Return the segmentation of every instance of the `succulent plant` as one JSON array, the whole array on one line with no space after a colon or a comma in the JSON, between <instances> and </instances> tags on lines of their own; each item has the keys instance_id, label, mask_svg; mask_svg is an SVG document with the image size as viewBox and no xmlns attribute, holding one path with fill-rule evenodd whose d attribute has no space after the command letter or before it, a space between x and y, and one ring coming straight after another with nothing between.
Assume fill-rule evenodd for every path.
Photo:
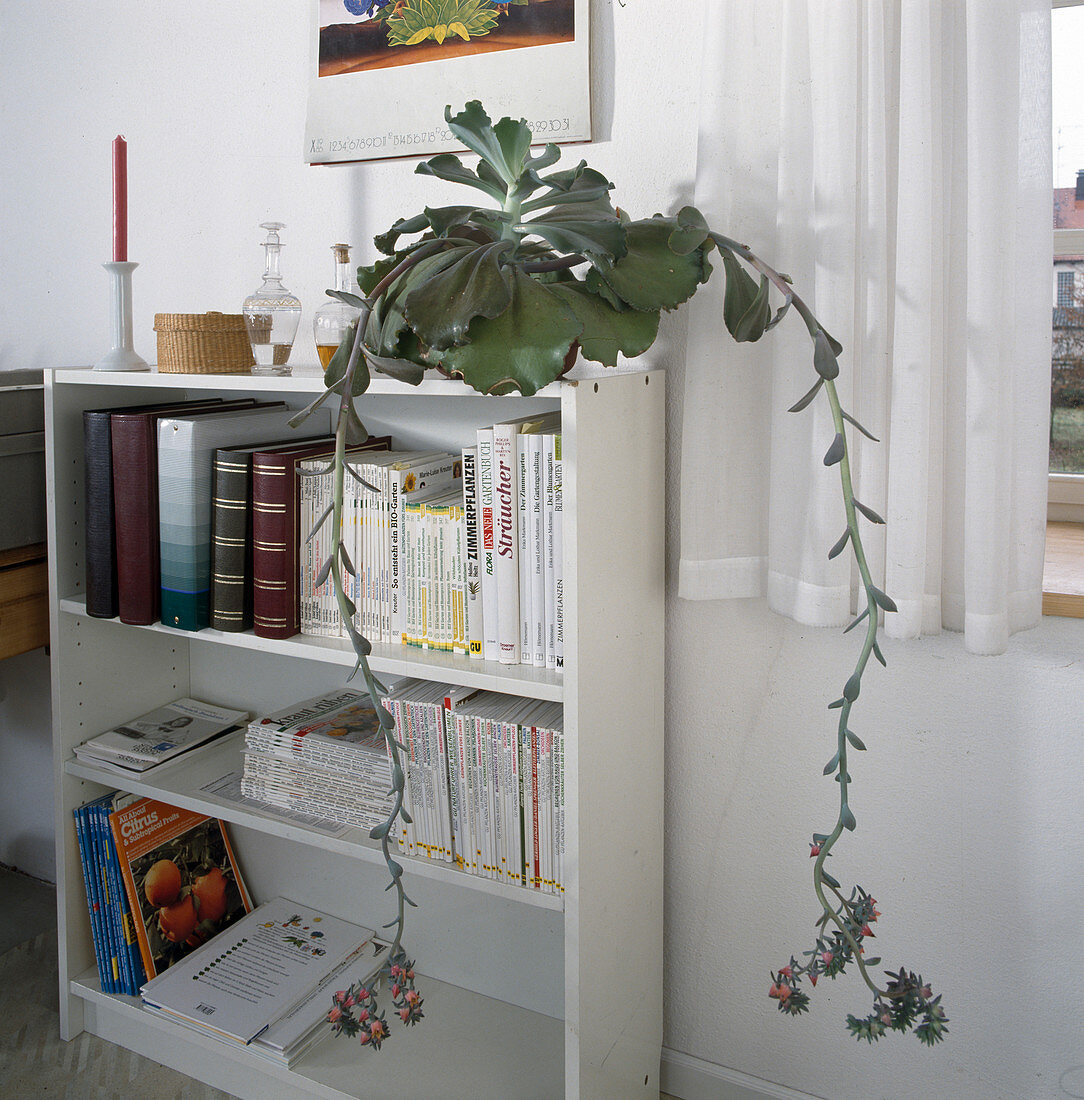
<instances>
[{"instance_id":1,"label":"succulent plant","mask_svg":"<svg viewBox=\"0 0 1084 1100\"><path fill-rule=\"evenodd\" d=\"M770 995L787 1015L800 1015L810 1004L800 978L836 977L853 965L874 995L874 1012L863 1021L849 1016L850 1032L871 1042L887 1030L912 1030L929 1045L947 1033L945 1013L927 986L904 971L880 988L870 972L881 961L863 955L877 912L870 897L857 885L848 896L824 865L843 834L857 827L850 801L849 753L866 749L849 724L870 657L886 663L877 640L881 614L895 612L895 603L873 581L860 537L863 523L884 523L878 513L853 495L847 432L853 429L873 440L873 435L842 407L835 384L842 349L791 286L791 281L739 242L711 229L697 208L686 206L673 215L634 220L610 202L611 182L581 161L575 168L551 171L562 154L553 143L534 153L528 123L505 117L494 124L476 100L457 113L445 112L447 127L479 161L473 169L447 152L418 165L416 171L479 193L478 202L430 208L397 222L374 242L384 257L358 271L362 297L328 291L360 308L359 320L326 367L326 391L309 409L334 396L340 398L330 556L324 570L335 577L340 611L371 693L379 689L368 667L369 643L351 623L353 609L342 588L340 563L350 566L338 538L347 437L364 431L352 400L368 388L373 370L416 385L427 367L438 367L483 393L533 393L561 375L576 350L586 359L608 366L645 352L656 339L661 313L686 303L713 274L712 255L717 251L725 284L722 323L736 342L757 341L793 309L807 329L812 345L813 385L789 410L800 413L822 394L829 403L835 432L822 461L838 468L846 527L827 556L851 550L861 582L864 607L847 629L864 628L855 667L829 709L838 711L834 752L823 771L839 784L838 814L831 830L814 834L812 884L817 907L818 938L804 965L794 959L773 976ZM394 819L402 811L402 774L391 724L385 726L398 785L394 814L376 830L400 898L396 945L403 921L402 868L386 850ZM445 11L435 0L420 0L416 7Z\"/></svg>"}]
</instances>

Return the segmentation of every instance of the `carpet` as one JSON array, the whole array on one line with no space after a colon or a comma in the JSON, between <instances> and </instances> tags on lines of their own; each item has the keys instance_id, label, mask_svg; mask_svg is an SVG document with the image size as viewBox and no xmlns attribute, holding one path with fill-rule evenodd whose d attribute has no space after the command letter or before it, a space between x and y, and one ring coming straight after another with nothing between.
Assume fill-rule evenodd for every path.
<instances>
[{"instance_id":1,"label":"carpet","mask_svg":"<svg viewBox=\"0 0 1084 1100\"><path fill-rule=\"evenodd\" d=\"M0 954L0 1095L6 1100L29 1098L62 1098L66 1100L151 1100L234 1100L228 1095L83 1031L70 1042L62 1041L59 1034L57 948L55 932L47 932Z\"/></svg>"}]
</instances>

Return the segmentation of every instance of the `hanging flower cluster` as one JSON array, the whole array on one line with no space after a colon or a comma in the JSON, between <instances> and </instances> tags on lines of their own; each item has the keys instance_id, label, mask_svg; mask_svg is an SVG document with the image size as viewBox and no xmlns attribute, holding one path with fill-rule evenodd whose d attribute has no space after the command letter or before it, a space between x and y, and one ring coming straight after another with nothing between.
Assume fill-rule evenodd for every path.
<instances>
[{"instance_id":1,"label":"hanging flower cluster","mask_svg":"<svg viewBox=\"0 0 1084 1100\"><path fill-rule=\"evenodd\" d=\"M362 1045L379 1049L389 1034L390 1028L386 1013L379 1009L375 992L382 978L386 978L390 985L394 1008L402 1023L412 1027L424 1017L422 1010L423 998L417 993L413 962L404 959L401 963L394 963L369 983L353 983L346 990L336 991L327 1018L335 1035L344 1035L350 1038L357 1037Z\"/></svg>"},{"instance_id":2,"label":"hanging flower cluster","mask_svg":"<svg viewBox=\"0 0 1084 1100\"><path fill-rule=\"evenodd\" d=\"M827 906L816 924L821 931L813 948L803 953L804 964L792 956L789 963L771 974L769 997L777 1000L779 1010L794 1017L809 1010L810 996L800 987L804 976L814 988L821 976L833 978L843 973L849 964L856 963L863 978L874 992L873 1011L866 1017L847 1016L847 1029L857 1038L872 1043L890 1030L905 1032L913 1029L920 1041L930 1046L942 1040L948 1032L948 1019L941 1005L941 996L934 996L931 987L919 976L901 969L898 974L889 973L885 989L879 989L869 977L868 968L880 965L880 957L865 957L865 940L874 938L872 927L881 915L875 899L856 885L849 898L842 897L834 879L821 869L820 880L838 899L838 907ZM826 838L816 835L809 851L812 858L818 858ZM834 931L828 932L829 923L836 925Z\"/></svg>"}]
</instances>

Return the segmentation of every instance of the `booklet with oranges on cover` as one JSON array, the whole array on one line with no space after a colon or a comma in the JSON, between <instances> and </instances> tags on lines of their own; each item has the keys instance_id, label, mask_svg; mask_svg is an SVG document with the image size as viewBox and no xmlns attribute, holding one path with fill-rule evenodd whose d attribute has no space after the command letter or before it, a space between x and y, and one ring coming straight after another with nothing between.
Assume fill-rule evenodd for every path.
<instances>
[{"instance_id":1,"label":"booklet with oranges on cover","mask_svg":"<svg viewBox=\"0 0 1084 1100\"><path fill-rule=\"evenodd\" d=\"M144 797L110 814L109 822L116 846L118 862L131 909L136 936L148 979L162 972L253 909L223 821Z\"/></svg>"}]
</instances>

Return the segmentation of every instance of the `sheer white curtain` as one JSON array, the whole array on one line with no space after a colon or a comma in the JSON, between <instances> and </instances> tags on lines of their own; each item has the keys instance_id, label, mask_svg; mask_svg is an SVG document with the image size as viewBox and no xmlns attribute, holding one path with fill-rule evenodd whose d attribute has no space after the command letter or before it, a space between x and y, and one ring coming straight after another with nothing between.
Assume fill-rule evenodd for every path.
<instances>
[{"instance_id":1,"label":"sheer white curtain","mask_svg":"<svg viewBox=\"0 0 1084 1100\"><path fill-rule=\"evenodd\" d=\"M796 289L845 349L839 383L843 406L882 441L875 445L852 433L856 494L887 519L887 527L865 527L868 557L900 611L885 618L890 636L911 637L945 628L964 631L967 649L1001 653L1011 632L1037 624L1041 611L1050 372L1051 226L1049 0L707 0L696 200L711 226L747 244L795 281ZM845 623L854 610L858 581L846 554L829 563L825 555L845 526L837 469L820 463L833 434L825 401L794 415L785 412L816 380L805 326L792 314L759 343L735 348L721 332L721 276L692 302L683 424L680 595L696 600L766 595L772 609L816 626Z\"/></svg>"}]
</instances>

